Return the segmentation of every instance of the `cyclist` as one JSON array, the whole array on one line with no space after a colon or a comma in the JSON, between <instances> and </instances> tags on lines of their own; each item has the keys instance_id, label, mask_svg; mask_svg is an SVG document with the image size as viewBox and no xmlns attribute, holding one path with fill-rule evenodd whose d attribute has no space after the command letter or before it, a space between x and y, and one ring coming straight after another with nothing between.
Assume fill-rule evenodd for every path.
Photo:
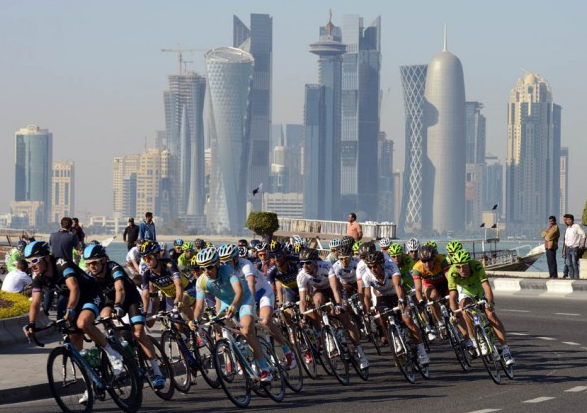
<instances>
[{"instance_id":1,"label":"cyclist","mask_svg":"<svg viewBox=\"0 0 587 413\"><path fill-rule=\"evenodd\" d=\"M406 246L407 252L410 257L416 262L419 260L418 253L418 252L420 248L420 243L417 238L412 238L407 242Z\"/></svg>"},{"instance_id":2,"label":"cyclist","mask_svg":"<svg viewBox=\"0 0 587 413\"><path fill-rule=\"evenodd\" d=\"M341 247L341 241L338 239L332 239L329 243L330 252L327 257L327 261L328 259L333 265L338 259L338 254Z\"/></svg>"},{"instance_id":3,"label":"cyclist","mask_svg":"<svg viewBox=\"0 0 587 413\"><path fill-rule=\"evenodd\" d=\"M255 248L257 253L257 259L254 263L255 267L265 276L269 267L273 263L269 256L269 244L266 242L262 242L257 244Z\"/></svg>"},{"instance_id":4,"label":"cyclist","mask_svg":"<svg viewBox=\"0 0 587 413\"><path fill-rule=\"evenodd\" d=\"M462 243L456 240L453 240L448 243L446 248L447 254L446 258L448 263L452 265L452 256L458 251L463 249L463 247Z\"/></svg>"},{"instance_id":5,"label":"cyclist","mask_svg":"<svg viewBox=\"0 0 587 413\"><path fill-rule=\"evenodd\" d=\"M24 258L24 250L27 244L25 240L19 240L14 248L8 252L5 256L5 260L7 272L10 272L16 269L16 265L19 260Z\"/></svg>"},{"instance_id":6,"label":"cyclist","mask_svg":"<svg viewBox=\"0 0 587 413\"><path fill-rule=\"evenodd\" d=\"M425 365L429 364L429 359L422 341L422 338L410 314L410 308L406 303L404 291L401 285L401 275L395 263L390 269L386 267L384 255L381 251L376 251L368 254L365 260L370 271L363 275L363 283L365 290L365 304L368 311L372 305L371 299L372 295L371 288L375 291L375 295L377 299L376 309L379 313L385 309L390 309L399 305L402 309L402 320L410 332L414 341L417 345L418 352L421 364ZM379 319L381 327L387 332L387 326Z\"/></svg>"},{"instance_id":7,"label":"cyclist","mask_svg":"<svg viewBox=\"0 0 587 413\"><path fill-rule=\"evenodd\" d=\"M454 311L474 302L478 299L483 299L487 301L485 308L485 313L494 330L499 341L502 346L502 354L507 366L513 365L515 360L511 353L508 345L504 326L494 310L495 306L493 293L484 268L481 262L471 259L469 252L464 249L460 249L452 256L453 264L447 274L448 284L448 288L450 292L450 307ZM472 341L474 346L478 350L477 344L474 340L472 320L466 316L459 316L459 321L465 320L467 332Z\"/></svg>"},{"instance_id":8,"label":"cyclist","mask_svg":"<svg viewBox=\"0 0 587 413\"><path fill-rule=\"evenodd\" d=\"M288 255L280 243L271 242L269 251L274 257L273 264L267 269L267 279L277 297L277 302L281 304L299 302L299 293L297 287L297 275L299 271L299 258L293 255Z\"/></svg>"},{"instance_id":9,"label":"cyclist","mask_svg":"<svg viewBox=\"0 0 587 413\"><path fill-rule=\"evenodd\" d=\"M195 249L196 253L198 253L205 248L206 248L206 243L203 239L199 238L198 238L193 241L193 246Z\"/></svg>"},{"instance_id":10,"label":"cyclist","mask_svg":"<svg viewBox=\"0 0 587 413\"><path fill-rule=\"evenodd\" d=\"M185 242L180 238L178 238L174 240L173 244L173 248L169 251L169 255L172 260L177 263L178 261L179 256L183 253L182 246Z\"/></svg>"},{"instance_id":11,"label":"cyclist","mask_svg":"<svg viewBox=\"0 0 587 413\"><path fill-rule=\"evenodd\" d=\"M97 281L70 261L50 255L50 247L46 242L34 241L25 247L24 253L33 274L32 291L32 301L29 313L29 323L25 328L28 335L34 333L36 321L39 311L44 289L56 289L57 293L67 298L67 307L63 318L76 328L75 333L71 333L71 341L78 351L83 349L83 333L87 334L97 345L106 351L115 376L119 376L123 370L123 358L108 342L104 336L94 324L94 320L99 316L104 302L104 298ZM83 397L80 403L84 404Z\"/></svg>"},{"instance_id":12,"label":"cyclist","mask_svg":"<svg viewBox=\"0 0 587 413\"><path fill-rule=\"evenodd\" d=\"M161 373L153 344L147 337L144 327L146 322L143 309L143 304L138 290L119 264L110 260L104 247L98 244L93 244L86 247L83 254L89 273L94 277L100 286L105 298L105 304L99 316L104 317L110 317L114 311L116 316L121 318L128 314L133 333L143 349L153 368L153 386L157 389L163 388L165 384L165 379Z\"/></svg>"},{"instance_id":13,"label":"cyclist","mask_svg":"<svg viewBox=\"0 0 587 413\"><path fill-rule=\"evenodd\" d=\"M184 242L181 247L183 253L178 257L177 264L178 269L189 278L190 273L189 268L191 260L194 255L194 247L193 243L189 242Z\"/></svg>"},{"instance_id":14,"label":"cyclist","mask_svg":"<svg viewBox=\"0 0 587 413\"><path fill-rule=\"evenodd\" d=\"M341 285L343 290L343 294L349 299L354 293L359 293L361 300L364 292L358 290L357 277L357 267L360 262L359 258L352 256L350 248L346 247L339 250L338 260L333 265L333 269L337 278Z\"/></svg>"},{"instance_id":15,"label":"cyclist","mask_svg":"<svg viewBox=\"0 0 587 413\"><path fill-rule=\"evenodd\" d=\"M214 248L205 248L196 255L197 263L204 271L196 283L196 303L192 325L196 329L204 309L204 301L207 293L213 294L220 302L219 312L224 312L228 318L237 315L242 326L240 331L245 337L261 369L261 382L269 382L273 379L256 335L254 324L255 306L254 298L245 281L239 278L234 269L228 265L220 265L219 252Z\"/></svg>"},{"instance_id":16,"label":"cyclist","mask_svg":"<svg viewBox=\"0 0 587 413\"><path fill-rule=\"evenodd\" d=\"M142 239L138 239L135 246L128 250L126 257L127 268L131 274L133 281L140 284L141 264L140 247L144 241Z\"/></svg>"},{"instance_id":17,"label":"cyclist","mask_svg":"<svg viewBox=\"0 0 587 413\"><path fill-rule=\"evenodd\" d=\"M318 307L324 304L330 299L334 301L336 305L335 312L345 328L349 333L350 338L358 351L360 368L365 369L369 367L369 363L360 344L360 337L357 329L355 325L350 323L350 319L348 313L344 310L342 297L338 285L337 279L332 266L329 261L321 261L317 250L312 248L305 248L300 253L300 262L302 266L297 277L297 282L300 298L300 303L299 307L301 313L305 312L306 306L307 289L312 288L313 290L312 297L314 305ZM315 327L319 327L319 321L315 312L308 315Z\"/></svg>"}]
</instances>

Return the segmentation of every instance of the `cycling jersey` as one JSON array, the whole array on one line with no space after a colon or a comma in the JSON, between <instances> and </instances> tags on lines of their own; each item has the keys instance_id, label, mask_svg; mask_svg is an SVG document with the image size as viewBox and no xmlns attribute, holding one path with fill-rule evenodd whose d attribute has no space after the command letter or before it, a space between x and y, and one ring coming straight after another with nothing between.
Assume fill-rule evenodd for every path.
<instances>
[{"instance_id":1,"label":"cycling jersey","mask_svg":"<svg viewBox=\"0 0 587 413\"><path fill-rule=\"evenodd\" d=\"M449 291L457 291L462 292L472 297L476 296L479 297L483 297L484 291L481 283L489 281L482 263L476 260L472 260L469 262L470 270L470 275L466 278L461 278L458 270L455 265L452 265L447 275L448 285Z\"/></svg>"},{"instance_id":2,"label":"cycling jersey","mask_svg":"<svg viewBox=\"0 0 587 413\"><path fill-rule=\"evenodd\" d=\"M336 276L332 264L328 261L322 261L318 260L316 264L318 268L316 275L311 275L307 273L303 267L299 272L297 276L297 283L299 291L305 291L308 285L317 290L325 290L330 289L330 284L329 279Z\"/></svg>"},{"instance_id":3,"label":"cycling jersey","mask_svg":"<svg viewBox=\"0 0 587 413\"><path fill-rule=\"evenodd\" d=\"M398 267L402 277L402 282L406 289L410 289L414 288L414 284L412 275L411 271L415 264L414 260L407 254L401 254L401 263Z\"/></svg>"},{"instance_id":4,"label":"cycling jersey","mask_svg":"<svg viewBox=\"0 0 587 413\"><path fill-rule=\"evenodd\" d=\"M278 280L281 283L282 287L288 289L297 289L297 277L299 270L299 259L294 256L287 256L281 270L275 261L267 272L267 279L271 285L275 285Z\"/></svg>"},{"instance_id":5,"label":"cycling jersey","mask_svg":"<svg viewBox=\"0 0 587 413\"><path fill-rule=\"evenodd\" d=\"M372 287L377 293L377 295L386 296L397 295L393 281L393 276L400 276L399 271L394 271L384 268L385 275L383 280L379 281L371 271L366 272L363 276L362 281L364 287Z\"/></svg>"},{"instance_id":6,"label":"cycling jersey","mask_svg":"<svg viewBox=\"0 0 587 413\"><path fill-rule=\"evenodd\" d=\"M169 259L164 259L162 258L158 260L158 268L162 268L161 274L154 274L153 269L147 268L142 274L142 290L149 290L149 283L151 283L167 297L175 297L176 293L175 280L180 280L184 292L188 286L189 282L188 278L184 275L180 273L175 263Z\"/></svg>"},{"instance_id":7,"label":"cycling jersey","mask_svg":"<svg viewBox=\"0 0 587 413\"><path fill-rule=\"evenodd\" d=\"M333 269L339 281L343 284L349 284L357 282L357 267L361 260L355 257L351 257L347 267L344 267L341 260L337 261L333 264Z\"/></svg>"},{"instance_id":8,"label":"cycling jersey","mask_svg":"<svg viewBox=\"0 0 587 413\"><path fill-rule=\"evenodd\" d=\"M254 315L254 301L250 291L246 282L238 276L233 268L227 265L220 265L217 269L217 279L210 279L206 274L202 274L198 279L196 285L196 299L205 299L207 294L211 294L221 301L221 305L220 312L226 309L233 301L236 294L233 287L236 283L240 283L242 289L244 294L243 299L240 305L237 309L240 317L247 315Z\"/></svg>"},{"instance_id":9,"label":"cycling jersey","mask_svg":"<svg viewBox=\"0 0 587 413\"><path fill-rule=\"evenodd\" d=\"M122 280L125 292L125 299L122 306L125 310L129 307L131 303L142 303L141 297L134 284L126 274L125 272L119 264L113 261L110 261L106 263L105 277L100 277L98 276L94 277L100 286L105 297L106 302L104 306L113 306L114 304L116 295L115 290L115 281Z\"/></svg>"},{"instance_id":10,"label":"cycling jersey","mask_svg":"<svg viewBox=\"0 0 587 413\"><path fill-rule=\"evenodd\" d=\"M439 254L435 256L433 270L429 270L425 264L421 260L415 263L414 267L412 269L412 275L414 279L421 279L425 285L432 285L440 283L446 280L445 273L450 267L447 262L444 256Z\"/></svg>"}]
</instances>

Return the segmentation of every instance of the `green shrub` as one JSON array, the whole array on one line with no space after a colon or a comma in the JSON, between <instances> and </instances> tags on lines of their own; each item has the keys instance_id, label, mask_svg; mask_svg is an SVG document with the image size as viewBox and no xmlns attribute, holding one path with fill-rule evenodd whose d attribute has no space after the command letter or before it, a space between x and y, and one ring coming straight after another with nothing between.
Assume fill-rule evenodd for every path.
<instances>
[{"instance_id":1,"label":"green shrub","mask_svg":"<svg viewBox=\"0 0 587 413\"><path fill-rule=\"evenodd\" d=\"M29 312L31 301L30 303L29 298L19 293L8 293L0 290L0 319L15 317L25 314Z\"/></svg>"},{"instance_id":2,"label":"green shrub","mask_svg":"<svg viewBox=\"0 0 587 413\"><path fill-rule=\"evenodd\" d=\"M246 224L247 228L252 231L256 234L264 237L265 239L270 240L275 232L279 229L279 224L277 214L272 212L251 212L248 217Z\"/></svg>"}]
</instances>

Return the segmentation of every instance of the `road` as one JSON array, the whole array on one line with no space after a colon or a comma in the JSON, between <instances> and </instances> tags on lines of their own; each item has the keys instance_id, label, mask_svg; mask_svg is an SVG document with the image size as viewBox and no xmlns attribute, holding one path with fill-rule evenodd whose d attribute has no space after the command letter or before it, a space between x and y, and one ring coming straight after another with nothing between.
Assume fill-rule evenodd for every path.
<instances>
[{"instance_id":1,"label":"road","mask_svg":"<svg viewBox=\"0 0 587 413\"><path fill-rule=\"evenodd\" d=\"M288 393L285 400L279 404L254 396L248 411L306 412L313 408L320 412L376 412L397 410L420 413L430 411L463 413L498 412L587 412L587 299L551 298L539 298L535 296L501 296L497 297L497 310L507 329L512 350L516 358L516 380L510 381L504 377L501 385L493 384L480 360L475 360L473 370L464 374L446 343L434 345L431 352L430 381L419 377L415 385L406 382L390 360L390 355L379 356L367 345L367 354L371 362L371 377L367 383L352 375L352 385L344 388L328 376L322 375L320 380L305 379L303 391L298 394ZM145 389L142 411L175 412L227 412L235 410L221 389L215 390L201 385L186 395L178 394L169 403L158 399L149 389ZM0 405L0 412L12 412L16 410L31 412L59 412L53 399L13 405ZM109 400L95 404L95 412L116 411L115 405Z\"/></svg>"}]
</instances>

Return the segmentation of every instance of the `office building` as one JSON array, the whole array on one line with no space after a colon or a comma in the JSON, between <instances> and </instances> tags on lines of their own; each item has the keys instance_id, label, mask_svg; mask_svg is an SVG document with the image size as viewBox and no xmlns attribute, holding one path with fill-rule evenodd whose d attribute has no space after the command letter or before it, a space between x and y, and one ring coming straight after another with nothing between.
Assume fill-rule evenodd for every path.
<instances>
[{"instance_id":1,"label":"office building","mask_svg":"<svg viewBox=\"0 0 587 413\"><path fill-rule=\"evenodd\" d=\"M131 195L125 190L124 183L124 179L134 173L136 178L139 167L141 155L136 155L130 155L114 157L113 162L113 181L112 185L113 191L113 206L114 216L119 217L126 217L130 216L134 217L136 215L128 215L128 209L131 201L127 197ZM132 207L136 212L136 181L135 184L134 206Z\"/></svg>"},{"instance_id":2,"label":"office building","mask_svg":"<svg viewBox=\"0 0 587 413\"><path fill-rule=\"evenodd\" d=\"M465 107L466 174L465 187L465 225L468 230L476 230L482 221L483 203L483 188L484 180L483 176L485 168L486 132L486 121L485 116L480 112L483 108L483 104L479 102L466 102Z\"/></svg>"},{"instance_id":3,"label":"office building","mask_svg":"<svg viewBox=\"0 0 587 413\"><path fill-rule=\"evenodd\" d=\"M71 217L75 216L75 198L74 194L75 176L75 162L53 162L52 177L51 182L52 192L50 222L60 223L61 218L67 216Z\"/></svg>"},{"instance_id":4,"label":"office building","mask_svg":"<svg viewBox=\"0 0 587 413\"><path fill-rule=\"evenodd\" d=\"M569 147L561 147L560 156L560 208L559 210L562 215L568 212L568 201L569 161Z\"/></svg>"},{"instance_id":5,"label":"office building","mask_svg":"<svg viewBox=\"0 0 587 413\"><path fill-rule=\"evenodd\" d=\"M504 202L503 201L504 169L503 165L495 155L490 154L486 154L485 159L486 162L484 170L483 181L483 211L493 211L499 218L502 215ZM496 204L497 206L495 210L492 209Z\"/></svg>"},{"instance_id":6,"label":"office building","mask_svg":"<svg viewBox=\"0 0 587 413\"><path fill-rule=\"evenodd\" d=\"M394 146L394 141L386 138L386 133L380 132L379 147L378 151L379 155L378 164L379 180L378 184L379 188L376 209L376 214L372 217L379 222L390 222L394 220L394 212L396 207L395 203L394 176L393 158Z\"/></svg>"}]
</instances>

